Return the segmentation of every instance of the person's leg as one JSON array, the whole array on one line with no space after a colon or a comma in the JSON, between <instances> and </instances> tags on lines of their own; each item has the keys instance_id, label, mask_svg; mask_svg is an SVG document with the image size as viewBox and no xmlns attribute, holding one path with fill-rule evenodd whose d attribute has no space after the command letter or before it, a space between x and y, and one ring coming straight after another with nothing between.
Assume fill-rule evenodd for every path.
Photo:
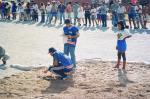
<instances>
[{"instance_id":1,"label":"person's leg","mask_svg":"<svg viewBox=\"0 0 150 99\"><path fill-rule=\"evenodd\" d=\"M55 25L57 21L57 14L55 14Z\"/></svg>"},{"instance_id":2,"label":"person's leg","mask_svg":"<svg viewBox=\"0 0 150 99\"><path fill-rule=\"evenodd\" d=\"M122 52L123 64L123 69L125 69L126 65L126 56L125 51L123 54Z\"/></svg>"},{"instance_id":3,"label":"person's leg","mask_svg":"<svg viewBox=\"0 0 150 99\"><path fill-rule=\"evenodd\" d=\"M74 68L76 67L76 62L75 51L75 47L71 46L70 45L69 50L70 54L72 62L73 62Z\"/></svg>"},{"instance_id":4,"label":"person's leg","mask_svg":"<svg viewBox=\"0 0 150 99\"><path fill-rule=\"evenodd\" d=\"M115 26L115 14L116 13L112 12L112 25Z\"/></svg>"},{"instance_id":5,"label":"person's leg","mask_svg":"<svg viewBox=\"0 0 150 99\"><path fill-rule=\"evenodd\" d=\"M41 13L41 23L43 23L43 13Z\"/></svg>"},{"instance_id":6,"label":"person's leg","mask_svg":"<svg viewBox=\"0 0 150 99\"><path fill-rule=\"evenodd\" d=\"M131 15L129 13L128 16L130 28L132 28L131 19Z\"/></svg>"},{"instance_id":7,"label":"person's leg","mask_svg":"<svg viewBox=\"0 0 150 99\"><path fill-rule=\"evenodd\" d=\"M93 27L94 25L94 19L90 19L92 20Z\"/></svg>"},{"instance_id":8,"label":"person's leg","mask_svg":"<svg viewBox=\"0 0 150 99\"><path fill-rule=\"evenodd\" d=\"M63 78L67 76L64 72L64 67L62 66L57 66L55 67L51 67L50 66L49 71L57 75L58 76Z\"/></svg>"},{"instance_id":9,"label":"person's leg","mask_svg":"<svg viewBox=\"0 0 150 99\"><path fill-rule=\"evenodd\" d=\"M91 16L89 15L88 14L89 26L91 26Z\"/></svg>"},{"instance_id":10,"label":"person's leg","mask_svg":"<svg viewBox=\"0 0 150 99\"><path fill-rule=\"evenodd\" d=\"M65 13L62 13L63 23L65 23Z\"/></svg>"},{"instance_id":11,"label":"person's leg","mask_svg":"<svg viewBox=\"0 0 150 99\"><path fill-rule=\"evenodd\" d=\"M119 13L115 12L115 27L117 27L118 19L118 14Z\"/></svg>"},{"instance_id":12,"label":"person's leg","mask_svg":"<svg viewBox=\"0 0 150 99\"><path fill-rule=\"evenodd\" d=\"M43 24L45 21L45 13L43 13Z\"/></svg>"},{"instance_id":13,"label":"person's leg","mask_svg":"<svg viewBox=\"0 0 150 99\"><path fill-rule=\"evenodd\" d=\"M136 20L137 28L140 28L140 20L139 15L137 15Z\"/></svg>"},{"instance_id":14,"label":"person's leg","mask_svg":"<svg viewBox=\"0 0 150 99\"><path fill-rule=\"evenodd\" d=\"M144 27L142 18L142 14L139 14L140 22L141 27L143 28Z\"/></svg>"},{"instance_id":15,"label":"person's leg","mask_svg":"<svg viewBox=\"0 0 150 99\"><path fill-rule=\"evenodd\" d=\"M132 15L132 20L134 27L135 30L136 28L136 24L135 19L136 15Z\"/></svg>"},{"instance_id":16,"label":"person's leg","mask_svg":"<svg viewBox=\"0 0 150 99\"><path fill-rule=\"evenodd\" d=\"M64 54L68 55L69 57L69 45L68 44L64 44Z\"/></svg>"},{"instance_id":17,"label":"person's leg","mask_svg":"<svg viewBox=\"0 0 150 99\"><path fill-rule=\"evenodd\" d=\"M50 23L49 21L50 25L53 18L53 14L51 12L50 17Z\"/></svg>"},{"instance_id":18,"label":"person's leg","mask_svg":"<svg viewBox=\"0 0 150 99\"><path fill-rule=\"evenodd\" d=\"M119 51L117 55L118 56L117 65L116 64L115 68L119 68L120 63L121 59L121 53Z\"/></svg>"},{"instance_id":19,"label":"person's leg","mask_svg":"<svg viewBox=\"0 0 150 99\"><path fill-rule=\"evenodd\" d=\"M87 27L87 14L85 14L85 24Z\"/></svg>"},{"instance_id":20,"label":"person's leg","mask_svg":"<svg viewBox=\"0 0 150 99\"><path fill-rule=\"evenodd\" d=\"M63 13L60 12L60 24L62 24Z\"/></svg>"},{"instance_id":21,"label":"person's leg","mask_svg":"<svg viewBox=\"0 0 150 99\"><path fill-rule=\"evenodd\" d=\"M122 19L125 26L127 26L126 23L125 16L126 15L122 14Z\"/></svg>"},{"instance_id":22,"label":"person's leg","mask_svg":"<svg viewBox=\"0 0 150 99\"><path fill-rule=\"evenodd\" d=\"M105 15L105 27L107 27L107 15Z\"/></svg>"}]
</instances>

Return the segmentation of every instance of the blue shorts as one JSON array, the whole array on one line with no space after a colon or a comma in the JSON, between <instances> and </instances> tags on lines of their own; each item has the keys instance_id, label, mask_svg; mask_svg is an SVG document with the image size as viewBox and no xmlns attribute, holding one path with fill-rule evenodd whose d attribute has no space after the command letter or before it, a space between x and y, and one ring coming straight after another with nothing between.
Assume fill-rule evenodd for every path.
<instances>
[{"instance_id":1,"label":"blue shorts","mask_svg":"<svg viewBox=\"0 0 150 99\"><path fill-rule=\"evenodd\" d=\"M53 16L57 17L57 12L51 12L51 16L53 17Z\"/></svg>"},{"instance_id":2,"label":"blue shorts","mask_svg":"<svg viewBox=\"0 0 150 99\"><path fill-rule=\"evenodd\" d=\"M97 14L97 19L101 20L99 19L101 19L101 15L99 14Z\"/></svg>"},{"instance_id":3,"label":"blue shorts","mask_svg":"<svg viewBox=\"0 0 150 99\"><path fill-rule=\"evenodd\" d=\"M136 15L137 14L131 13L129 15L128 13L128 18L131 19L135 19Z\"/></svg>"}]
</instances>

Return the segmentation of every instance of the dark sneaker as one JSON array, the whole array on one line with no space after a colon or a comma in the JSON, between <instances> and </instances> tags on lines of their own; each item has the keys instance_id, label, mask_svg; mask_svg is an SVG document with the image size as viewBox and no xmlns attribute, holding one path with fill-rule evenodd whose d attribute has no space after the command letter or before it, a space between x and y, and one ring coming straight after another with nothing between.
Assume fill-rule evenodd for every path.
<instances>
[{"instance_id":1,"label":"dark sneaker","mask_svg":"<svg viewBox=\"0 0 150 99\"><path fill-rule=\"evenodd\" d=\"M63 77L62 80L66 80L71 78L71 76L65 76L67 77Z\"/></svg>"},{"instance_id":2,"label":"dark sneaker","mask_svg":"<svg viewBox=\"0 0 150 99\"><path fill-rule=\"evenodd\" d=\"M6 61L2 60L2 61L5 66L6 62Z\"/></svg>"}]
</instances>

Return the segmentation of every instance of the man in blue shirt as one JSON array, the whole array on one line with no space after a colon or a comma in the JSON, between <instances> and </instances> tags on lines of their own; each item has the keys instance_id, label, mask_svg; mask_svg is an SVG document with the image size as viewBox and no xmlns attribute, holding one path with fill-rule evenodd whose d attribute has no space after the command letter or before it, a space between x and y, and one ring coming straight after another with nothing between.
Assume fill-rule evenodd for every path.
<instances>
[{"instance_id":1,"label":"man in blue shirt","mask_svg":"<svg viewBox=\"0 0 150 99\"><path fill-rule=\"evenodd\" d=\"M58 9L60 16L60 24L62 24L62 18L64 22L65 20L65 10L66 8L62 1L61 2L59 6L58 5Z\"/></svg>"},{"instance_id":2,"label":"man in blue shirt","mask_svg":"<svg viewBox=\"0 0 150 99\"><path fill-rule=\"evenodd\" d=\"M76 67L76 61L75 54L75 50L77 39L79 36L79 31L77 27L73 26L72 25L70 20L68 19L66 19L65 22L66 25L63 29L65 38L66 36L67 38L67 40L64 44L64 53L69 56L69 54L70 54L72 62L73 62L74 68Z\"/></svg>"},{"instance_id":3,"label":"man in blue shirt","mask_svg":"<svg viewBox=\"0 0 150 99\"><path fill-rule=\"evenodd\" d=\"M69 75L67 74L71 72L73 67L71 59L66 55L63 53L56 50L55 48L51 47L50 49L49 47L49 52L48 52L53 58L53 64L52 68L51 66L46 70L43 72L46 73L49 71L59 76L63 80L70 77L71 76L67 76Z\"/></svg>"}]
</instances>

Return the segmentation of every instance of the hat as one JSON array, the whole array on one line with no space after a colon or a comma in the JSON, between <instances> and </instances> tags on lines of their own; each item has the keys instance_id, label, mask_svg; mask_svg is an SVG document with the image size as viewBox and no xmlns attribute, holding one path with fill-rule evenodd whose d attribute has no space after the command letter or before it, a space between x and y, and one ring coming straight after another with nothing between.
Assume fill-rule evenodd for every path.
<instances>
[{"instance_id":1,"label":"hat","mask_svg":"<svg viewBox=\"0 0 150 99\"><path fill-rule=\"evenodd\" d=\"M48 53L53 53L57 50L55 48L51 47L50 49L49 47Z\"/></svg>"},{"instance_id":2,"label":"hat","mask_svg":"<svg viewBox=\"0 0 150 99\"><path fill-rule=\"evenodd\" d=\"M71 23L70 19L66 19L65 22L65 24L70 24Z\"/></svg>"},{"instance_id":3,"label":"hat","mask_svg":"<svg viewBox=\"0 0 150 99\"><path fill-rule=\"evenodd\" d=\"M50 4L50 2L47 2L47 4Z\"/></svg>"}]
</instances>

